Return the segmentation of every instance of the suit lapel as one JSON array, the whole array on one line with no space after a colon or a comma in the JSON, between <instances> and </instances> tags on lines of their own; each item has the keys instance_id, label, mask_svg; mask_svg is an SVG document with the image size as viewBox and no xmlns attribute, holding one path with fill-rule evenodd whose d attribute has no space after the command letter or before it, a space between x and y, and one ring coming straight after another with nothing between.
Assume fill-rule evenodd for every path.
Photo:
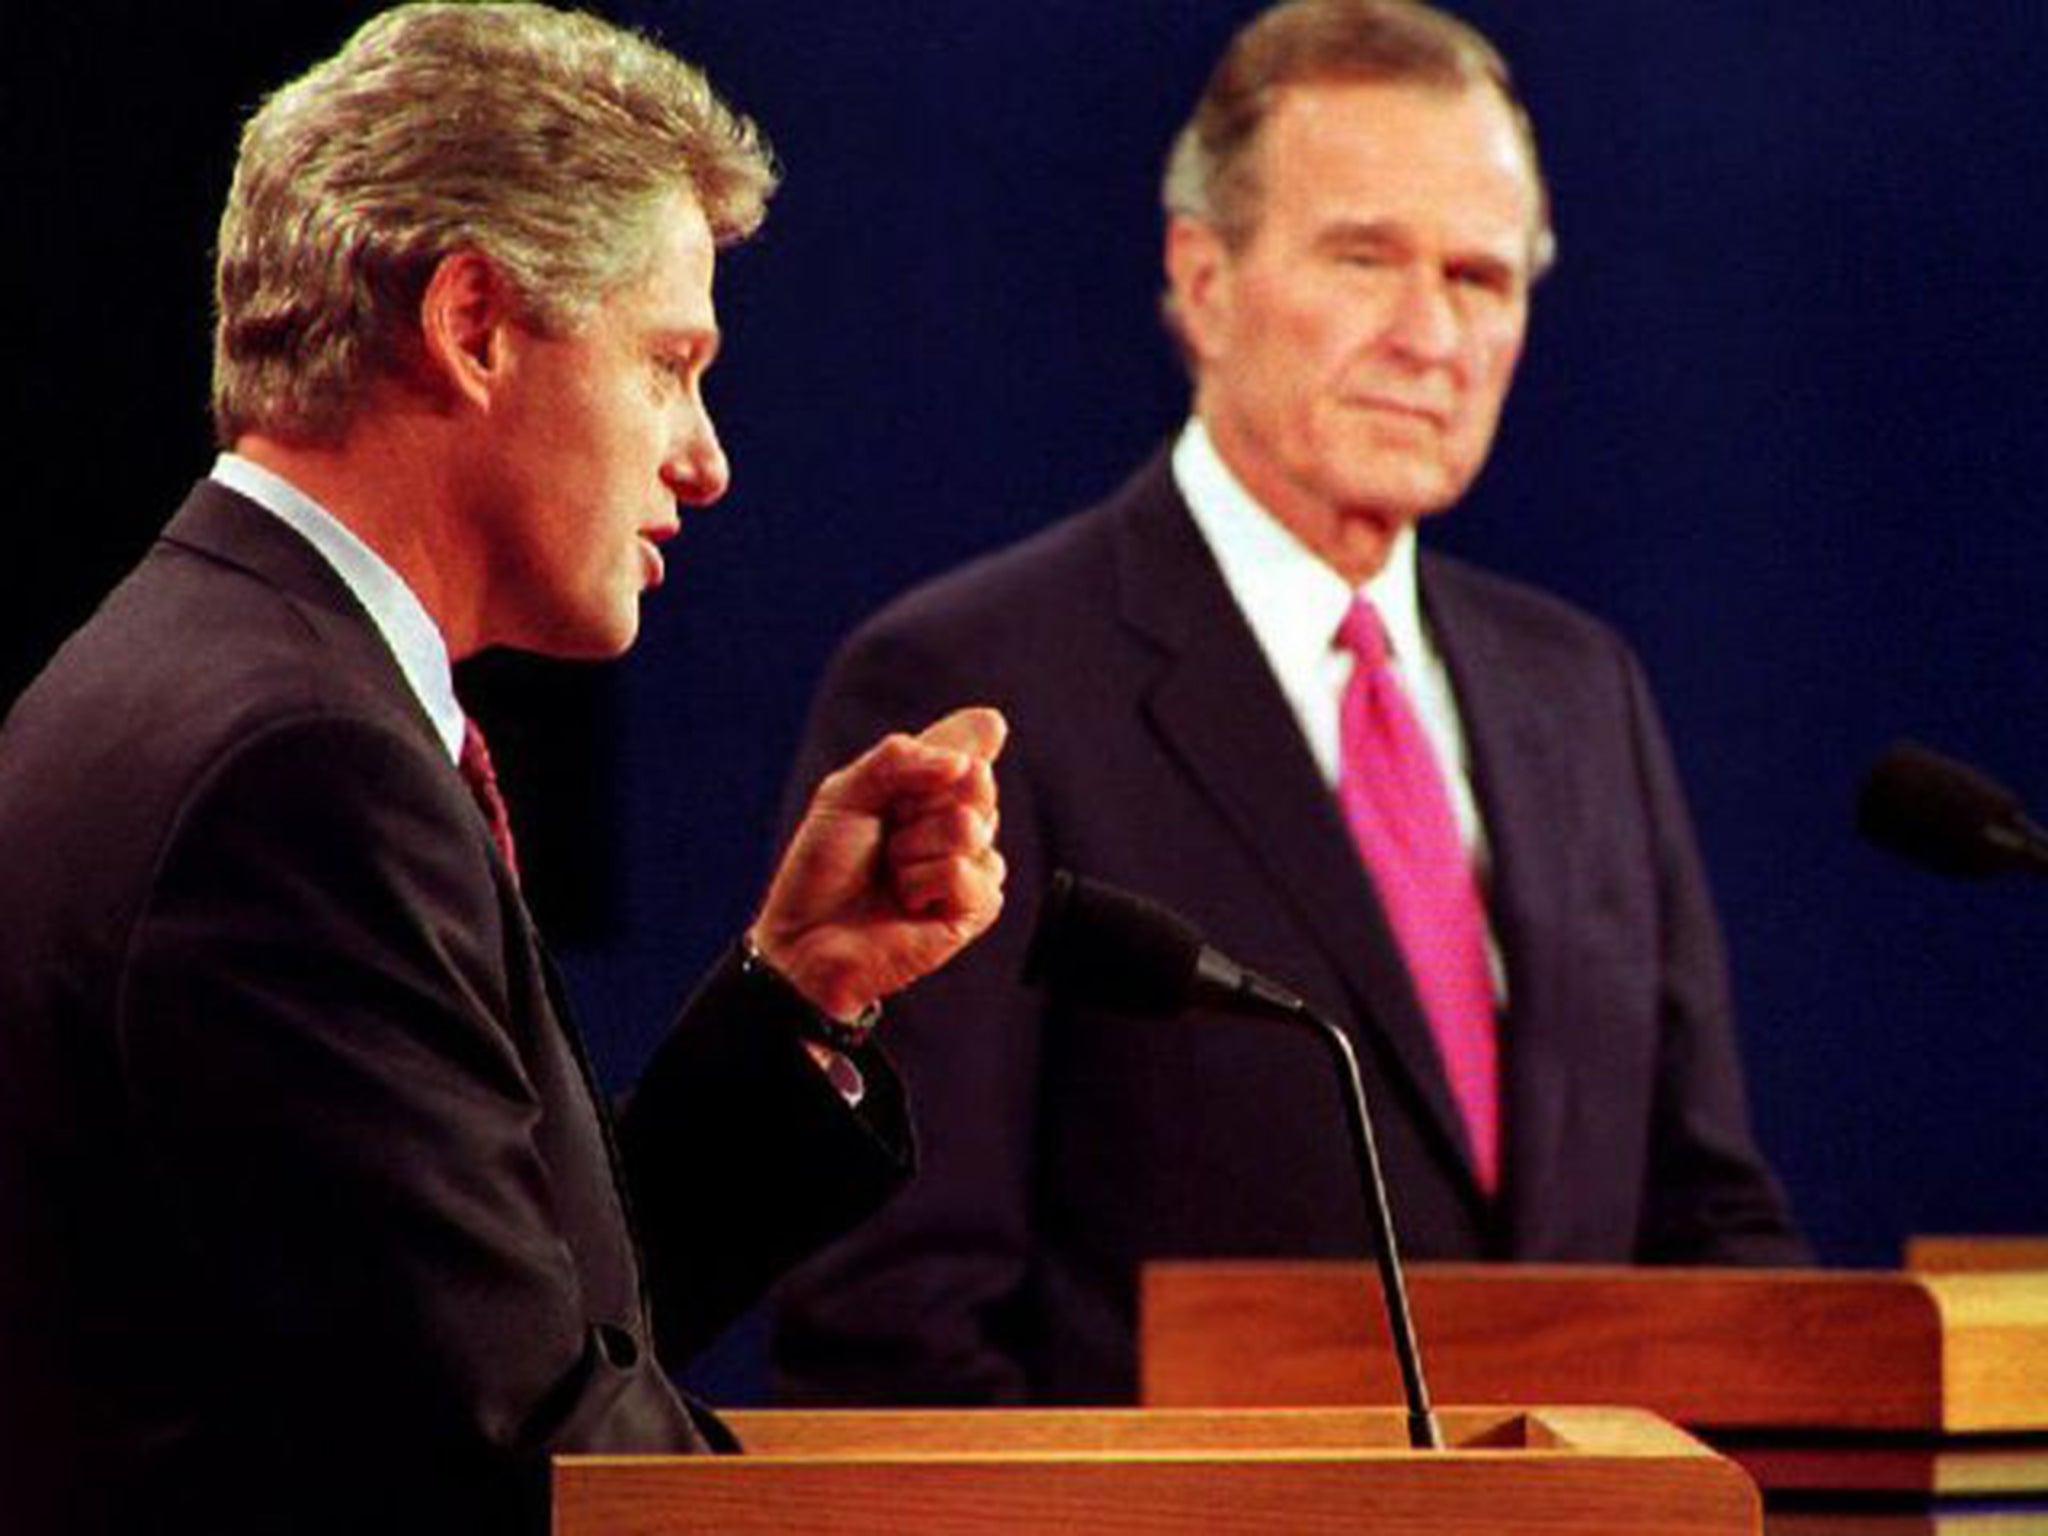
<instances>
[{"instance_id":1,"label":"suit lapel","mask_svg":"<svg viewBox=\"0 0 2048 1536\"><path fill-rule=\"evenodd\" d=\"M427 712L371 618L327 560L283 520L215 481L201 480L159 538L162 545L182 549L245 570L290 598L331 645L351 675L388 696L420 732L422 746L443 757L446 752Z\"/></svg>"},{"instance_id":2,"label":"suit lapel","mask_svg":"<svg viewBox=\"0 0 2048 1536\"><path fill-rule=\"evenodd\" d=\"M1348 997L1339 1021L1422 1103L1447 1156L1468 1167L1461 1127L1431 1035L1396 944L1338 811L1254 635L1239 612L1161 457L1143 470L1121 499L1115 554L1120 617L1159 655L1159 672L1140 706L1149 725L1268 878L1261 897L1287 913L1342 978Z\"/></svg>"},{"instance_id":3,"label":"suit lapel","mask_svg":"<svg viewBox=\"0 0 2048 1536\"><path fill-rule=\"evenodd\" d=\"M1558 1029L1573 1013L1568 919L1571 843L1584 811L1575 802L1567 733L1560 733L1555 684L1526 640L1501 622L1500 610L1472 586L1470 574L1440 558L1425 556L1420 567L1424 607L1457 696L1474 787L1491 848L1488 913L1506 965L1509 992L1502 1053L1509 1231L1527 1230L1527 1218L1547 1197L1562 1161L1571 1074Z\"/></svg>"}]
</instances>

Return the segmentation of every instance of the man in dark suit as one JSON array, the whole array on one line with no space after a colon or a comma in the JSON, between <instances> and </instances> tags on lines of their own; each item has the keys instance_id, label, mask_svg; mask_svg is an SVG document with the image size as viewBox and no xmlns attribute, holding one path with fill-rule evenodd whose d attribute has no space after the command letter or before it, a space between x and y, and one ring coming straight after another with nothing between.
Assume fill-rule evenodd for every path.
<instances>
[{"instance_id":1,"label":"man in dark suit","mask_svg":"<svg viewBox=\"0 0 2048 1536\"><path fill-rule=\"evenodd\" d=\"M1415 524L1457 502L1487 456L1552 239L1532 133L1495 50L1459 22L1406 0L1298 0L1262 15L1235 38L1176 147L1165 180L1168 315L1194 377L1194 415L1179 439L1104 504L900 600L852 637L825 680L795 782L805 784L852 739L960 698L989 698L1017 725L1020 746L999 771L1012 889L1038 890L1060 865L1131 887L1184 911L1225 951L1300 992L1352 1031L1364 1062L1403 1245L1421 1258L1714 1263L1794 1261L1806 1253L1747 1126L1720 940L1666 744L1636 661L1605 626L1537 592L1415 549ZM1028 993L1018 981L1029 905L902 1012L899 1061L920 1095L930 1165L878 1221L801 1271L784 1293L775 1349L789 1395L843 1400L1090 1401L1131 1396L1136 1274L1150 1257L1362 1254L1367 1240L1338 1095L1314 1046L1273 1026L1210 1017L1147 1023Z\"/></svg>"},{"instance_id":2,"label":"man in dark suit","mask_svg":"<svg viewBox=\"0 0 2048 1536\"><path fill-rule=\"evenodd\" d=\"M221 229L214 413L225 452L146 557L10 712L0 751L0 1520L11 1533L542 1531L550 1452L683 1451L730 1443L715 1419L677 1394L661 1366L709 1338L785 1265L874 1206L910 1167L900 1088L867 1034L879 1001L948 958L994 920L1003 870L992 844L1001 717L973 709L873 747L820 788L749 931L688 1004L619 1121L606 1108L520 893L509 821L482 743L455 700L450 663L495 645L592 658L626 649L682 507L708 506L728 477L699 389L720 339L711 294L715 248L758 224L773 174L757 135L681 60L596 20L528 6L401 7L265 104L248 125Z\"/></svg>"}]
</instances>

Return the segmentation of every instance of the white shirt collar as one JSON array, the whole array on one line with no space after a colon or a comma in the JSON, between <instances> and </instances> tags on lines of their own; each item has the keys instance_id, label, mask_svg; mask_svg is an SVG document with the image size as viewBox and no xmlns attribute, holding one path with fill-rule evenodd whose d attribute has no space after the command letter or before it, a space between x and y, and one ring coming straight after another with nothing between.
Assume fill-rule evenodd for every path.
<instances>
[{"instance_id":1,"label":"white shirt collar","mask_svg":"<svg viewBox=\"0 0 2048 1536\"><path fill-rule=\"evenodd\" d=\"M1282 673L1321 664L1355 593L1333 569L1257 503L1224 462L1199 417L1189 419L1175 446L1171 463L1179 487L1236 600L1264 650ZM1416 542L1412 525L1398 531L1384 566L1360 588L1377 609L1396 660L1411 660L1426 655L1416 574Z\"/></svg>"},{"instance_id":2,"label":"white shirt collar","mask_svg":"<svg viewBox=\"0 0 2048 1536\"><path fill-rule=\"evenodd\" d=\"M1341 769L1341 698L1354 662L1334 638L1355 594L1341 577L1255 501L1221 458L1203 423L1196 417L1185 426L1171 456L1175 480L1304 735L1326 785L1336 785ZM1422 622L1417 575L1416 541L1412 525L1398 532L1383 568L1361 587L1379 614L1398 676L1441 768L1465 845L1483 879L1491 861L1487 838L1470 778L1463 730L1448 673ZM1497 942L1489 935L1489 956L1497 998L1506 999L1506 980Z\"/></svg>"},{"instance_id":3,"label":"white shirt collar","mask_svg":"<svg viewBox=\"0 0 2048 1536\"><path fill-rule=\"evenodd\" d=\"M306 539L335 571L368 614L429 717L452 762L459 759L465 716L455 694L450 657L444 639L423 604L399 575L360 538L303 491L269 469L231 452L222 452L212 468L211 479L264 508Z\"/></svg>"}]
</instances>

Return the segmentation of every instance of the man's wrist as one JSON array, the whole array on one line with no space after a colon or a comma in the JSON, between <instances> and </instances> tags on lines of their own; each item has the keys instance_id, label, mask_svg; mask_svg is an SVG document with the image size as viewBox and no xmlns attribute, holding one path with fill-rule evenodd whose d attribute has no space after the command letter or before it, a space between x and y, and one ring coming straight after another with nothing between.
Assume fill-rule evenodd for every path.
<instances>
[{"instance_id":1,"label":"man's wrist","mask_svg":"<svg viewBox=\"0 0 2048 1536\"><path fill-rule=\"evenodd\" d=\"M741 937L741 973L756 984L784 992L792 1006L787 1011L801 1037L846 1054L867 1046L882 1015L882 1003L874 1001L849 1020L835 1017L819 1006L779 967L767 957L750 930Z\"/></svg>"}]
</instances>

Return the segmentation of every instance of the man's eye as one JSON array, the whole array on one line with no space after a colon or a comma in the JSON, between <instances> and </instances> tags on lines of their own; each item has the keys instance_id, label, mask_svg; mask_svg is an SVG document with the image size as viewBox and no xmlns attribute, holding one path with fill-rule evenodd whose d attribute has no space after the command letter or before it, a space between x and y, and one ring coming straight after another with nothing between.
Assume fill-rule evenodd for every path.
<instances>
[{"instance_id":1,"label":"man's eye","mask_svg":"<svg viewBox=\"0 0 2048 1536\"><path fill-rule=\"evenodd\" d=\"M1458 287L1494 296L1504 297L1512 292L1515 280L1513 273L1506 269L1488 265L1456 268L1449 274L1452 282Z\"/></svg>"}]
</instances>

